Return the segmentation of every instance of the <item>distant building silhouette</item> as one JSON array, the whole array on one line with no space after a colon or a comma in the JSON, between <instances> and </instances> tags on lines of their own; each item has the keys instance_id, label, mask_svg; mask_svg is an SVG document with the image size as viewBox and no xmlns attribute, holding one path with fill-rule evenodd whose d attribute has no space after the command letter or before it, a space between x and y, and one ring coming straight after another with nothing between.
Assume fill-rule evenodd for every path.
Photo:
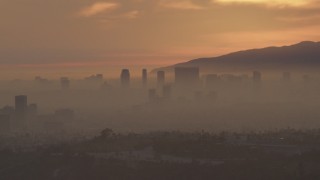
<instances>
[{"instance_id":1,"label":"distant building silhouette","mask_svg":"<svg viewBox=\"0 0 320 180\"><path fill-rule=\"evenodd\" d=\"M35 82L41 84L48 84L49 82L49 80L41 77L40 76L36 76L34 79Z\"/></svg>"},{"instance_id":2,"label":"distant building silhouette","mask_svg":"<svg viewBox=\"0 0 320 180\"><path fill-rule=\"evenodd\" d=\"M175 67L175 81L176 85L181 86L194 86L199 84L199 74L200 76L199 68L197 67Z\"/></svg>"},{"instance_id":3,"label":"distant building silhouette","mask_svg":"<svg viewBox=\"0 0 320 180\"><path fill-rule=\"evenodd\" d=\"M20 96L15 96L15 118L17 122L17 124L21 125L24 124L27 118L28 108L27 96L25 95L18 95Z\"/></svg>"},{"instance_id":4,"label":"distant building silhouette","mask_svg":"<svg viewBox=\"0 0 320 180\"><path fill-rule=\"evenodd\" d=\"M88 77L85 78L85 80L92 81L102 81L103 79L103 74L95 74L97 75L92 75Z\"/></svg>"},{"instance_id":5,"label":"distant building silhouette","mask_svg":"<svg viewBox=\"0 0 320 180\"><path fill-rule=\"evenodd\" d=\"M61 77L60 80L61 88L64 89L68 89L70 86L70 81L68 77Z\"/></svg>"},{"instance_id":6,"label":"distant building silhouette","mask_svg":"<svg viewBox=\"0 0 320 180\"><path fill-rule=\"evenodd\" d=\"M130 73L128 69L123 69L120 76L121 84L122 87L129 87L130 85Z\"/></svg>"},{"instance_id":7,"label":"distant building silhouette","mask_svg":"<svg viewBox=\"0 0 320 180\"><path fill-rule=\"evenodd\" d=\"M147 75L147 69L143 69L142 72L142 82L143 86L146 86L147 84L148 79L146 78L148 78Z\"/></svg>"},{"instance_id":8,"label":"distant building silhouette","mask_svg":"<svg viewBox=\"0 0 320 180\"><path fill-rule=\"evenodd\" d=\"M158 87L162 87L164 85L165 81L165 71L158 71L157 74L157 83Z\"/></svg>"}]
</instances>

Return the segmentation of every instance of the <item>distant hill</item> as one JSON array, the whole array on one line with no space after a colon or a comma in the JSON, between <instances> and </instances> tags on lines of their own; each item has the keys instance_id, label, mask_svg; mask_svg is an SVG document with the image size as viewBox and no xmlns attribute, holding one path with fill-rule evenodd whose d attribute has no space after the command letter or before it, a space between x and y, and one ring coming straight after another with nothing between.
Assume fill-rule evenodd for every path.
<instances>
[{"instance_id":1,"label":"distant hill","mask_svg":"<svg viewBox=\"0 0 320 180\"><path fill-rule=\"evenodd\" d=\"M259 49L254 49L236 52L221 56L208 58L201 58L193 60L183 63L176 64L171 66L155 69L151 72L155 72L159 70L163 70L168 72L172 72L175 67L187 67L192 66L199 67L202 73L213 72L246 72L256 70L267 71L315 71L320 70L320 42L305 41L300 43L289 46L277 47L270 47Z\"/></svg>"}]
</instances>

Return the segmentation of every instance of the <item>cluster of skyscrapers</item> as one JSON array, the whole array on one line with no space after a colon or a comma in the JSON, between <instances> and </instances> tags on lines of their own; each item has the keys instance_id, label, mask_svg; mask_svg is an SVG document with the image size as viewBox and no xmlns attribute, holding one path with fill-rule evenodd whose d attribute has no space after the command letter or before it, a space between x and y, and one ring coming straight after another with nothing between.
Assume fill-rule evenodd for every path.
<instances>
[{"instance_id":1,"label":"cluster of skyscrapers","mask_svg":"<svg viewBox=\"0 0 320 180\"><path fill-rule=\"evenodd\" d=\"M172 96L173 89L179 96L188 95L192 94L197 97L200 97L203 87L209 89L218 85L220 81L233 82L241 81L246 77L242 76L238 76L230 74L224 74L220 75L214 74L207 74L205 77L205 81L201 81L200 75L200 71L198 67L175 67L173 74L174 75L172 83L168 83L165 70L160 70L155 73L156 77L155 81L156 85L148 90L148 97L150 101L155 101L161 99L168 99ZM121 87L126 88L130 87L130 73L129 69L123 69L120 76ZM261 87L262 75L260 71L253 71L252 76L253 87L257 90ZM148 73L146 69L142 69L142 83L144 87L148 87ZM290 77L290 73L283 73L283 80L289 81ZM217 93L213 91L208 93L208 96L216 97Z\"/></svg>"},{"instance_id":2,"label":"cluster of skyscrapers","mask_svg":"<svg viewBox=\"0 0 320 180\"><path fill-rule=\"evenodd\" d=\"M0 111L0 134L5 133L20 131L30 130L30 125L37 128L37 123L41 122L45 126L51 123L57 124L73 120L74 116L73 110L69 109L59 109L55 111L53 115L44 115L38 116L38 108L37 104L28 104L28 97L25 95L19 95L15 97L15 101L14 107L8 106L3 107ZM51 122L47 121L49 119L44 117L50 117Z\"/></svg>"}]
</instances>

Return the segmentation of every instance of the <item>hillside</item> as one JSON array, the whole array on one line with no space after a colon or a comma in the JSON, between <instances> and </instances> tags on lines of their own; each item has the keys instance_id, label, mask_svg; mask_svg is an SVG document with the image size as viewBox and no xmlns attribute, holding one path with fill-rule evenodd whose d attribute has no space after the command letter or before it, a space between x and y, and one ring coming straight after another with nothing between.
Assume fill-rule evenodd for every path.
<instances>
[{"instance_id":1,"label":"hillside","mask_svg":"<svg viewBox=\"0 0 320 180\"><path fill-rule=\"evenodd\" d=\"M171 66L160 68L153 70L154 73L159 70L172 71L174 67L179 66L192 66L199 67L202 73L207 72L239 72L257 70L264 70L279 71L290 70L294 71L296 70L300 71L311 70L320 70L320 42L305 41L300 43L289 46L277 47L270 47L259 49L254 49L236 52L221 56L208 58L201 58L182 63L176 64Z\"/></svg>"}]
</instances>

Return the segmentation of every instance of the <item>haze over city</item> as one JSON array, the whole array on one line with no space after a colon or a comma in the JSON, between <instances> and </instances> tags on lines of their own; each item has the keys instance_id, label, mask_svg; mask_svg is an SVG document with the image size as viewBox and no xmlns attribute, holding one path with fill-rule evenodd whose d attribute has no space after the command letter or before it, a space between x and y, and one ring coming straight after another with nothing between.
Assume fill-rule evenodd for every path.
<instances>
[{"instance_id":1,"label":"haze over city","mask_svg":"<svg viewBox=\"0 0 320 180\"><path fill-rule=\"evenodd\" d=\"M105 179L142 180L232 180L236 179L243 180L309 180L320 179L320 34L320 1L314 0L119 0L0 0L0 179L21 180L101 180Z\"/></svg>"}]
</instances>

